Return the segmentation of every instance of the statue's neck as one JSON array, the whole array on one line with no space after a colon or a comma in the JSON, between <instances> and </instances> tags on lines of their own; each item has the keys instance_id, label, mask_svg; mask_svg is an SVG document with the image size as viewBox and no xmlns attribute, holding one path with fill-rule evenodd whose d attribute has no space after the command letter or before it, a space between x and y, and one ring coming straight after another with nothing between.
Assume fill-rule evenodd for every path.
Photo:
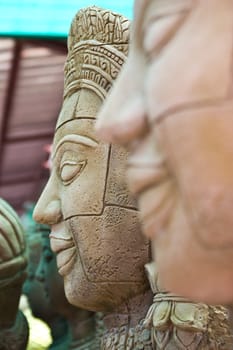
<instances>
[{"instance_id":1,"label":"statue's neck","mask_svg":"<svg viewBox=\"0 0 233 350\"><path fill-rule=\"evenodd\" d=\"M78 349L81 344L82 343L83 344L87 343L93 339L95 335L95 322L94 315L91 313L87 312L87 317L82 319L82 317L80 320L80 310L78 310L77 313L77 317L75 317L75 315L69 319L68 320L70 328L72 340L72 344L73 344L72 348L77 348L73 345L76 344Z\"/></svg>"},{"instance_id":2,"label":"statue's neck","mask_svg":"<svg viewBox=\"0 0 233 350\"><path fill-rule=\"evenodd\" d=\"M153 297L152 293L148 289L148 291L131 299L126 303L120 306L114 313L106 315L104 319L106 330L102 339L102 350L115 349L115 350L125 348L130 349L128 350L135 349L139 345L143 344L148 346L149 350L151 343L150 330L145 329L143 324L143 320L149 308L152 303Z\"/></svg>"}]
</instances>

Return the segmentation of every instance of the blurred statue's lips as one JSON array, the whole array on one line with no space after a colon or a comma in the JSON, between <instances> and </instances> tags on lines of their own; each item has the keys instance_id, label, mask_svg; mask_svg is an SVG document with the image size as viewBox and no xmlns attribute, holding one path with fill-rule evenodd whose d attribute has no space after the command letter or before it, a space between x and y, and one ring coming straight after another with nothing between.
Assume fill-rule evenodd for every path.
<instances>
[{"instance_id":1,"label":"blurred statue's lips","mask_svg":"<svg viewBox=\"0 0 233 350\"><path fill-rule=\"evenodd\" d=\"M51 230L50 237L51 248L53 252L57 254L57 263L58 271L60 275L64 276L68 273L69 273L70 268L72 268L76 254L76 248L73 240L71 236L66 231L63 224L60 224L52 226Z\"/></svg>"}]
</instances>

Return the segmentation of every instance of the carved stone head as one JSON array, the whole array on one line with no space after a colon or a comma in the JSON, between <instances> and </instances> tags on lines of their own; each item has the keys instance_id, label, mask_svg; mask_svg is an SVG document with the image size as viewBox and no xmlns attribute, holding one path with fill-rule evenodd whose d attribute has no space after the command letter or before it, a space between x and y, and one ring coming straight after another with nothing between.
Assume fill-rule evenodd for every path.
<instances>
[{"instance_id":1,"label":"carved stone head","mask_svg":"<svg viewBox=\"0 0 233 350\"><path fill-rule=\"evenodd\" d=\"M65 84L63 105L57 122L51 155L52 163L51 175L34 211L34 216L37 221L51 225L51 247L57 254L57 263L59 272L64 278L65 292L68 299L74 305L96 311L112 310L120 304L149 288L145 280L144 265L149 259L149 242L141 236L135 201L129 194L125 181L125 168L126 152L120 148L101 142L95 133L94 127L97 114L114 80L117 76L126 58L128 50L129 22L126 18L113 12L95 7L90 7L78 12L72 23L68 41L68 55L65 67Z\"/></svg>"},{"instance_id":2,"label":"carved stone head","mask_svg":"<svg viewBox=\"0 0 233 350\"><path fill-rule=\"evenodd\" d=\"M232 134L233 126L232 75L233 11L232 2L215 0L211 1L172 0L168 1L135 0L135 14L129 58L117 82L100 114L99 124L97 126L99 136L106 141L126 145L130 153L128 164L129 185L138 198L144 233L154 241L154 252L162 285L178 294L210 302L225 302L233 299L233 176L233 147Z\"/></svg>"}]
</instances>

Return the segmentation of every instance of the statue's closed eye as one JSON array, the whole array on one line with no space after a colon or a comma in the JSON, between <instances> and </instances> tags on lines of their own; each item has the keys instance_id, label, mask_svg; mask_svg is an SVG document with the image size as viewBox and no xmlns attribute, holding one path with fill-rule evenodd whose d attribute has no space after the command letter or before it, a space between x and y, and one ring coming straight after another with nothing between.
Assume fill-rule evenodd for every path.
<instances>
[{"instance_id":1,"label":"statue's closed eye","mask_svg":"<svg viewBox=\"0 0 233 350\"><path fill-rule=\"evenodd\" d=\"M76 177L80 175L86 165L87 161L85 160L81 161L65 161L62 165L60 171L60 175L61 179L64 184L65 185L69 185Z\"/></svg>"}]
</instances>

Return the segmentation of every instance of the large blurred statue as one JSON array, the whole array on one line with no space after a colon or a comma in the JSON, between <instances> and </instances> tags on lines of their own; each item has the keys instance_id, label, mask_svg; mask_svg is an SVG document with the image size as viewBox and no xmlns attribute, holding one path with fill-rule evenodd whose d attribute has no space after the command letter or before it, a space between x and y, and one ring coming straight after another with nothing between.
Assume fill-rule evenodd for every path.
<instances>
[{"instance_id":1,"label":"large blurred statue","mask_svg":"<svg viewBox=\"0 0 233 350\"><path fill-rule=\"evenodd\" d=\"M0 198L0 350L25 350L27 345L28 337L28 325L25 317L22 312L18 310L19 300L21 293L22 285L26 277L26 253L24 232L17 214L7 202Z\"/></svg>"},{"instance_id":2,"label":"large blurred statue","mask_svg":"<svg viewBox=\"0 0 233 350\"><path fill-rule=\"evenodd\" d=\"M115 142L126 146L130 152L128 163L128 175L130 188L137 196L145 234L152 239L154 256L156 260L161 283L165 288L179 294L198 300L217 303L233 302L233 142L232 138L233 122L232 73L233 13L233 1L229 0L178 0L163 1L153 0L135 1L135 14L129 59L116 85L102 110L97 128L99 136L108 142Z\"/></svg>"},{"instance_id":3,"label":"large blurred statue","mask_svg":"<svg viewBox=\"0 0 233 350\"><path fill-rule=\"evenodd\" d=\"M96 116L113 82L126 58L128 46L128 21L123 17L109 11L94 7L79 11L72 24L68 44L69 51L65 68L65 86L63 106L57 122L51 158L52 166L51 176L34 211L35 219L51 226L51 247L56 252L59 272L64 278L65 291L69 301L77 306L95 311L101 311L105 313L104 319L107 330L102 338L101 350L162 349L170 350L181 349L193 350L222 349L229 350L233 344L227 310L222 307L210 307L204 304L194 304L185 299L166 292L151 277L151 264L147 267L152 290L155 295L153 300L144 271L144 264L150 260L150 246L148 241L141 235L135 201L129 194L125 181L125 162L127 153L119 147L106 144L100 141L96 135L94 128Z\"/></svg>"}]
</instances>

